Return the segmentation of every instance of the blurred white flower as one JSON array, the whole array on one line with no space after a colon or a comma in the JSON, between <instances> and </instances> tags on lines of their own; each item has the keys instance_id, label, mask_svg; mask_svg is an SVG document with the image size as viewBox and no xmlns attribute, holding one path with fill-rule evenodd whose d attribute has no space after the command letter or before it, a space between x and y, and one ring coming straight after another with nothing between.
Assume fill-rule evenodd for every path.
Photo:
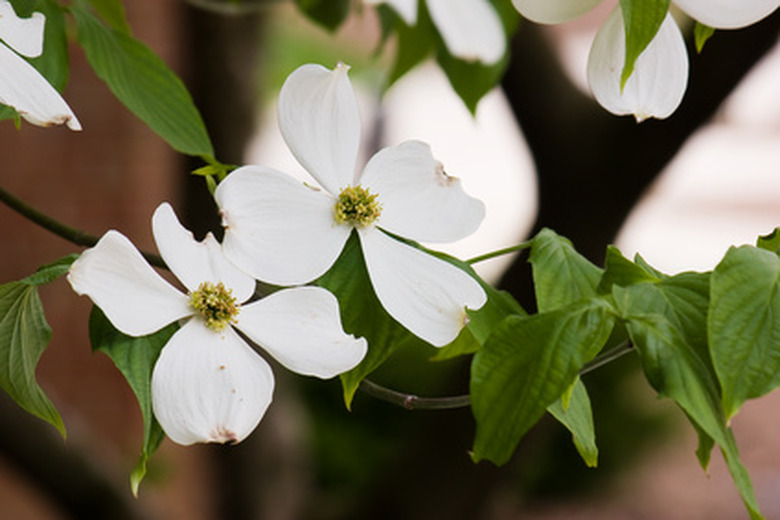
<instances>
[{"instance_id":1,"label":"blurred white flower","mask_svg":"<svg viewBox=\"0 0 780 520\"><path fill-rule=\"evenodd\" d=\"M484 204L464 193L457 178L447 176L425 143L413 141L382 149L371 158L361 173L355 171L361 130L357 102L344 63L331 71L319 65L305 65L290 74L279 96L280 129L293 154L325 190L301 183L283 173L262 166L247 166L237 169L218 185L215 195L225 225L224 253L239 267L260 280L279 285L308 283L322 275L334 264L353 230L357 232L371 283L381 304L395 320L419 337L438 347L447 344L457 336L466 321L466 308L479 309L487 298L480 284L462 270L397 239L393 235L421 242L450 242L473 233L484 217Z\"/></svg>"},{"instance_id":2,"label":"blurred white flower","mask_svg":"<svg viewBox=\"0 0 780 520\"><path fill-rule=\"evenodd\" d=\"M426 4L432 20L449 51L454 56L469 61L480 61L488 66L498 62L506 51L506 39L502 23L498 15L488 0L426 0ZM413 26L417 23L417 0L363 0L367 4L377 4L384 3L390 5L408 25Z\"/></svg>"},{"instance_id":3,"label":"blurred white flower","mask_svg":"<svg viewBox=\"0 0 780 520\"><path fill-rule=\"evenodd\" d=\"M154 368L152 378L152 401L154 413L167 435L175 442L186 445L199 442L240 442L257 426L272 399L274 377L268 364L238 335L237 330L262 347L286 368L301 374L329 378L357 366L368 349L364 338L356 339L342 331L337 300L330 292L314 286L282 290L260 300L245 303L254 295L255 280L231 264L223 255L220 246L211 234L199 243L179 222L169 204L158 206L153 218L154 237L161 255L172 272L188 291L186 295L160 277L125 236L113 230L106 233L94 248L85 251L70 268L68 279L76 293L89 296L119 331L135 337L153 333L180 319L182 324L163 348Z\"/></svg>"},{"instance_id":4,"label":"blurred white flower","mask_svg":"<svg viewBox=\"0 0 780 520\"><path fill-rule=\"evenodd\" d=\"M688 73L687 54L682 36L675 22L668 13L658 32L636 61L633 73L621 90L621 76L625 55L625 31L621 10L618 4L596 35L588 60L588 81L596 99L607 110L618 115L633 114L639 122L649 117L664 118L672 114L681 102L687 87ZM673 0L674 4L696 21L717 29L732 29L748 26L771 14L780 4L780 0ZM515 7L523 16L538 23L553 24L574 19L600 4L602 0L512 0Z\"/></svg>"},{"instance_id":5,"label":"blurred white flower","mask_svg":"<svg viewBox=\"0 0 780 520\"><path fill-rule=\"evenodd\" d=\"M0 102L15 109L22 117L31 123L40 126L47 126L65 124L72 130L82 130L79 121L61 96L36 69L20 56L36 57L41 55L43 47L45 16L37 11L29 18L18 18L9 0L0 0L0 85Z\"/></svg>"}]
</instances>

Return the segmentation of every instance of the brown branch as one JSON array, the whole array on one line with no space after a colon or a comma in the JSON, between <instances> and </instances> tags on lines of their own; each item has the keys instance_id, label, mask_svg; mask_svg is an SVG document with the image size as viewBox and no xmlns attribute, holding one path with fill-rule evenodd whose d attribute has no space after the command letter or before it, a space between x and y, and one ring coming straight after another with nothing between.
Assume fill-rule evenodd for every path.
<instances>
[{"instance_id":1,"label":"brown branch","mask_svg":"<svg viewBox=\"0 0 780 520\"><path fill-rule=\"evenodd\" d=\"M83 231L66 225L50 216L38 210L1 187L0 188L0 201L8 207L27 219L32 222L73 244L85 247L92 247L98 242L99 238ZM152 265L162 268L167 268L166 264L159 255L142 251L141 253L146 260Z\"/></svg>"}]
</instances>

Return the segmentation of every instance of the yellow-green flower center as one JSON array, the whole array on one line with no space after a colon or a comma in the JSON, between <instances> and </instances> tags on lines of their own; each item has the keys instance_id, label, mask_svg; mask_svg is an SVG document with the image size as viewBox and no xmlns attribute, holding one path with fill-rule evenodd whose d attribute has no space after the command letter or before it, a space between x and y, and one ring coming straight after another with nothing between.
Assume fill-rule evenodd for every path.
<instances>
[{"instance_id":1,"label":"yellow-green flower center","mask_svg":"<svg viewBox=\"0 0 780 520\"><path fill-rule=\"evenodd\" d=\"M235 322L235 318L239 311L239 306L237 305L231 289L226 289L222 282L215 284L208 282L204 282L199 285L197 290L190 293L190 306L194 309L198 311L206 322L206 326L215 331L220 332L229 324Z\"/></svg>"},{"instance_id":2,"label":"yellow-green flower center","mask_svg":"<svg viewBox=\"0 0 780 520\"><path fill-rule=\"evenodd\" d=\"M361 228L365 227L371 224L380 216L382 208L380 203L376 199L378 194L372 194L366 189L358 185L359 186L350 186L342 190L334 207L334 219L340 224L346 224L354 227Z\"/></svg>"}]
</instances>

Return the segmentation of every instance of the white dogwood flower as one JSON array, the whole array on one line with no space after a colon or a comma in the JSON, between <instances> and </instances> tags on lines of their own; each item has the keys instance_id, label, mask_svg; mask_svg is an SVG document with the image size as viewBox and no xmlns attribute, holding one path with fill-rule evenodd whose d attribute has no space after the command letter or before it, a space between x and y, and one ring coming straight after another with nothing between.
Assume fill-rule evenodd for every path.
<instances>
[{"instance_id":1,"label":"white dogwood flower","mask_svg":"<svg viewBox=\"0 0 780 520\"><path fill-rule=\"evenodd\" d=\"M357 366L367 351L366 340L343 333L337 301L329 291L315 287L302 287L278 291L262 299L246 303L254 294L255 280L231 264L224 256L218 243L210 233L199 243L179 222L170 205L163 203L153 216L153 232L161 256L188 293L183 293L159 276L125 236L113 230L106 233L94 247L84 252L70 268L68 279L76 293L89 296L119 331L135 337L151 334L173 322L180 321L181 325L163 348L154 367L151 384L153 411L167 435L175 442L185 445L200 442L240 442L257 426L272 399L274 378L269 365L238 335L237 330L256 343L288 369L301 374L329 378Z\"/></svg>"},{"instance_id":2,"label":"white dogwood flower","mask_svg":"<svg viewBox=\"0 0 780 520\"><path fill-rule=\"evenodd\" d=\"M498 62L506 51L506 40L501 20L493 7L488 0L426 0L426 4L432 20L450 53L454 56L469 61L478 61L490 65ZM417 0L363 0L368 4L377 4L384 3L390 5L408 25L413 26L417 23Z\"/></svg>"},{"instance_id":3,"label":"white dogwood flower","mask_svg":"<svg viewBox=\"0 0 780 520\"><path fill-rule=\"evenodd\" d=\"M25 119L31 123L40 126L47 126L65 124L72 130L82 130L79 121L61 96L36 69L20 56L32 58L42 55L44 36L45 15L37 11L29 18L18 18L9 0L0 0L0 87L0 103L12 107Z\"/></svg>"},{"instance_id":4,"label":"white dogwood flower","mask_svg":"<svg viewBox=\"0 0 780 520\"><path fill-rule=\"evenodd\" d=\"M301 183L283 173L262 166L245 166L231 173L216 189L215 196L222 213L225 235L222 250L237 265L260 280L279 285L308 283L322 275L333 265L354 229L357 233L371 282L381 304L395 320L419 337L438 347L453 341L466 321L465 308L478 309L487 299L480 284L462 270L401 241L388 233L420 242L451 242L474 232L484 217L484 204L464 193L458 179L446 175L426 144L414 140L378 151L360 173L355 172L361 130L357 102L344 64L337 65L334 71L310 63L295 70L286 81L279 96L279 120L282 133L293 154L325 190Z\"/></svg>"},{"instance_id":5,"label":"white dogwood flower","mask_svg":"<svg viewBox=\"0 0 780 520\"><path fill-rule=\"evenodd\" d=\"M688 78L688 58L683 39L678 27L668 12L658 32L636 61L632 75L621 90L621 76L625 54L625 32L621 8L617 5L596 35L588 60L588 81L596 99L607 110L618 115L633 114L639 122L650 117L665 118L675 111L684 96ZM780 4L780 0L673 0L674 4L696 21L717 29L733 29L748 26L771 14ZM538 23L553 24L574 19L600 4L602 0L512 0L515 7L523 16Z\"/></svg>"}]
</instances>

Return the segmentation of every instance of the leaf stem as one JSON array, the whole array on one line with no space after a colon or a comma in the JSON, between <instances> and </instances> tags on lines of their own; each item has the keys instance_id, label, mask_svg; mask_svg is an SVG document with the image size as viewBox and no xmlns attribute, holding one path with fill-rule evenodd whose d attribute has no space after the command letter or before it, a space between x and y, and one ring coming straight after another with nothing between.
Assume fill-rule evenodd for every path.
<instances>
[{"instance_id":1,"label":"leaf stem","mask_svg":"<svg viewBox=\"0 0 780 520\"><path fill-rule=\"evenodd\" d=\"M464 408L470 406L470 394L442 397L422 397L412 394L407 394L393 390L364 378L359 385L360 390L371 396L409 410L438 410ZM627 341L609 351L601 354L583 366L579 373L580 376L600 368L634 350L634 345Z\"/></svg>"},{"instance_id":2,"label":"leaf stem","mask_svg":"<svg viewBox=\"0 0 780 520\"><path fill-rule=\"evenodd\" d=\"M467 260L465 261L470 265L498 257L527 249L532 245L532 241L527 241L519 244L480 255Z\"/></svg>"},{"instance_id":3,"label":"leaf stem","mask_svg":"<svg viewBox=\"0 0 780 520\"><path fill-rule=\"evenodd\" d=\"M86 247L92 247L98 242L99 238L83 231L66 225L50 216L38 210L1 187L0 188L0 201L19 214L34 223L60 237L76 245ZM146 252L141 252L145 259L151 264L158 267L166 268L165 263L159 255Z\"/></svg>"}]
</instances>

